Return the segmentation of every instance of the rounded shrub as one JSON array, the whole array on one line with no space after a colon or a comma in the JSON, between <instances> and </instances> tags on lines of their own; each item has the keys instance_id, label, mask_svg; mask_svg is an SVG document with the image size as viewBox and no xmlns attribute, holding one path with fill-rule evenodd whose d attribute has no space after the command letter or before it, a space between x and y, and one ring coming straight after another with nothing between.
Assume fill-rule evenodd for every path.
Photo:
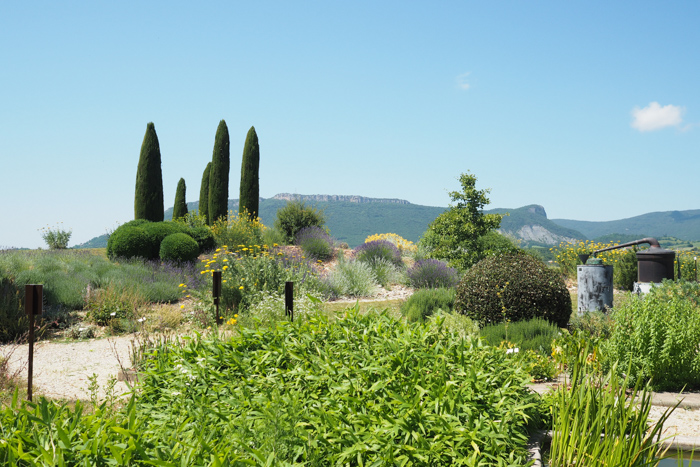
<instances>
[{"instance_id":1,"label":"rounded shrub","mask_svg":"<svg viewBox=\"0 0 700 467\"><path fill-rule=\"evenodd\" d=\"M448 266L445 262L434 259L423 259L415 262L413 266L407 270L408 284L416 289L423 288L455 287L459 281L459 276L457 270Z\"/></svg>"},{"instance_id":2,"label":"rounded shrub","mask_svg":"<svg viewBox=\"0 0 700 467\"><path fill-rule=\"evenodd\" d=\"M152 242L148 258L151 259L155 259L159 258L160 249L161 243L166 237L175 233L183 233L188 234L190 229L189 227L181 223L169 221L163 221L159 222L153 222L143 225L142 228L151 235Z\"/></svg>"},{"instance_id":3,"label":"rounded shrub","mask_svg":"<svg viewBox=\"0 0 700 467\"><path fill-rule=\"evenodd\" d=\"M456 311L466 315L476 321L482 326L505 321L521 321L537 317L545 319L563 328L568 324L572 309L571 297L561 276L534 257L523 252L514 252L487 257L473 266L466 272L458 285L455 306Z\"/></svg>"},{"instance_id":4,"label":"rounded shrub","mask_svg":"<svg viewBox=\"0 0 700 467\"><path fill-rule=\"evenodd\" d=\"M107 247L107 254L109 258L131 258L135 257L148 258L150 257L153 241L152 235L141 227L136 227L125 224L116 229L109 237Z\"/></svg>"},{"instance_id":5,"label":"rounded shrub","mask_svg":"<svg viewBox=\"0 0 700 467\"><path fill-rule=\"evenodd\" d=\"M187 232L197 243L199 247L199 251L202 253L211 251L216 248L216 240L214 235L212 231L209 227L200 226L198 227L193 227Z\"/></svg>"},{"instance_id":6,"label":"rounded shrub","mask_svg":"<svg viewBox=\"0 0 700 467\"><path fill-rule=\"evenodd\" d=\"M325 217L322 210L318 210L311 206L307 206L302 200L292 200L277 211L276 218L274 225L284 236L286 242L292 243L300 230L306 227L316 226L321 227L325 224Z\"/></svg>"},{"instance_id":7,"label":"rounded shrub","mask_svg":"<svg viewBox=\"0 0 700 467\"><path fill-rule=\"evenodd\" d=\"M171 261L180 263L185 262L194 262L199 255L199 247L196 241L191 237L184 233L173 233L164 238L160 245L160 252L159 256L163 260Z\"/></svg>"},{"instance_id":8,"label":"rounded shrub","mask_svg":"<svg viewBox=\"0 0 700 467\"><path fill-rule=\"evenodd\" d=\"M373 262L379 259L384 259L391 262L397 266L402 266L403 264L400 251L394 244L386 240L376 240L364 243L355 248L352 255L359 261L368 263Z\"/></svg>"}]
</instances>

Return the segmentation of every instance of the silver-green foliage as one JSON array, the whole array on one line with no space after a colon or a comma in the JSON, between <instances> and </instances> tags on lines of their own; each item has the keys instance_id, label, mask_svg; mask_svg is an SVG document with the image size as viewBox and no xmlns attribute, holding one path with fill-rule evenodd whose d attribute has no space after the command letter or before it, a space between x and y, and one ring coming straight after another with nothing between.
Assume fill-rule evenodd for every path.
<instances>
[{"instance_id":1,"label":"silver-green foliage","mask_svg":"<svg viewBox=\"0 0 700 467\"><path fill-rule=\"evenodd\" d=\"M375 295L377 291L377 279L370 265L364 262L353 260L344 260L340 254L338 263L335 269L329 273L327 277L328 283L334 295L356 297L367 297Z\"/></svg>"},{"instance_id":2,"label":"silver-green foliage","mask_svg":"<svg viewBox=\"0 0 700 467\"><path fill-rule=\"evenodd\" d=\"M682 294L682 284L665 281L662 285L652 288L651 292L642 298L630 300L616 309L613 316L615 323L613 333L603 349L608 362L619 362L619 371L629 369L629 382L633 385L640 381L645 382L650 381L655 390L674 390L700 388L700 310L694 302Z\"/></svg>"}]
</instances>

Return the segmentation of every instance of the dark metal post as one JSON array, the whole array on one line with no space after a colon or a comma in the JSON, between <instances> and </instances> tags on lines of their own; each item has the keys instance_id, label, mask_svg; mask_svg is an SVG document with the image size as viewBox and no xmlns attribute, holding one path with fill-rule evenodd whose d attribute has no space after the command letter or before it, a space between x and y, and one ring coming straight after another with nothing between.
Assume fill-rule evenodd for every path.
<instances>
[{"instance_id":1,"label":"dark metal post","mask_svg":"<svg viewBox=\"0 0 700 467\"><path fill-rule=\"evenodd\" d=\"M216 309L216 314L215 318L217 324L222 324L223 320L221 318L219 312L219 308L221 292L222 280L222 271L213 271L213 298Z\"/></svg>"},{"instance_id":2,"label":"dark metal post","mask_svg":"<svg viewBox=\"0 0 700 467\"><path fill-rule=\"evenodd\" d=\"M290 320L293 322L293 282L287 281L285 284L285 316L290 316Z\"/></svg>"},{"instance_id":3,"label":"dark metal post","mask_svg":"<svg viewBox=\"0 0 700 467\"><path fill-rule=\"evenodd\" d=\"M35 316L41 316L43 309L43 285L35 285L27 284L25 287L25 310L28 316L29 322L29 343L28 366L27 397L30 402L32 401L33 369L33 357L35 334L34 335L35 320Z\"/></svg>"},{"instance_id":4,"label":"dark metal post","mask_svg":"<svg viewBox=\"0 0 700 467\"><path fill-rule=\"evenodd\" d=\"M697 257L698 256L694 257L695 268L695 281L698 282L697 265Z\"/></svg>"}]
</instances>

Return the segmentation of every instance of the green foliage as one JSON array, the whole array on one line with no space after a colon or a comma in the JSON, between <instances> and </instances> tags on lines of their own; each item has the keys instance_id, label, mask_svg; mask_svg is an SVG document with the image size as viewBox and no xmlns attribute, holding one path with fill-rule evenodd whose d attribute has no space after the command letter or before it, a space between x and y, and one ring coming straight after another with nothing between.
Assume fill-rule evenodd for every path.
<instances>
[{"instance_id":1,"label":"green foliage","mask_svg":"<svg viewBox=\"0 0 700 467\"><path fill-rule=\"evenodd\" d=\"M400 311L410 322L423 321L428 317L440 310L447 312L452 312L454 308L456 290L452 288L436 288L434 289L421 289L414 292L401 306Z\"/></svg>"},{"instance_id":2,"label":"green foliage","mask_svg":"<svg viewBox=\"0 0 700 467\"><path fill-rule=\"evenodd\" d=\"M72 234L72 230L65 230L61 227L57 225L55 228L45 227L41 229L41 234L42 238L50 249L66 249L69 241Z\"/></svg>"},{"instance_id":3,"label":"green foliage","mask_svg":"<svg viewBox=\"0 0 700 467\"><path fill-rule=\"evenodd\" d=\"M151 239L151 243L147 255L148 256L142 256L149 259L158 259L160 256L161 242L168 236L175 233L188 233L190 228L181 223L169 221L163 221L161 222L154 222L145 224L140 227L149 234Z\"/></svg>"},{"instance_id":4,"label":"green foliage","mask_svg":"<svg viewBox=\"0 0 700 467\"><path fill-rule=\"evenodd\" d=\"M204 253L209 252L215 249L216 245L216 239L212 231L209 227L204 226L200 226L191 228L187 233L196 241L199 248L200 253Z\"/></svg>"},{"instance_id":5,"label":"green foliage","mask_svg":"<svg viewBox=\"0 0 700 467\"><path fill-rule=\"evenodd\" d=\"M242 158L239 206L239 215L245 212L251 219L257 218L259 214L259 164L260 155L258 138L254 127L251 127L246 136Z\"/></svg>"},{"instance_id":6,"label":"green foliage","mask_svg":"<svg viewBox=\"0 0 700 467\"><path fill-rule=\"evenodd\" d=\"M430 225L421 241L429 249L431 257L447 261L451 266L461 270L465 270L485 256L484 248L479 239L490 231L498 228L501 222L502 214L484 214L483 207L490 202L486 196L490 190L477 190L475 186L477 178L468 172L460 176L462 192L449 192L452 203L448 210L438 216Z\"/></svg>"},{"instance_id":7,"label":"green foliage","mask_svg":"<svg viewBox=\"0 0 700 467\"><path fill-rule=\"evenodd\" d=\"M239 245L256 245L260 246L264 245L263 238L263 232L268 229L257 219L252 219L247 215L240 215L230 212L227 218L221 218L215 222L211 229L215 237L216 244L220 246L230 246L233 250Z\"/></svg>"},{"instance_id":8,"label":"green foliage","mask_svg":"<svg viewBox=\"0 0 700 467\"><path fill-rule=\"evenodd\" d=\"M532 425L537 397L525 387L530 377L501 350L481 346L478 341L463 339L437 321L424 325L408 325L383 314L370 313L364 317L352 309L345 318L331 321L321 315L271 328L244 329L232 339L204 338L186 339L149 348L141 366L143 378L138 391L124 408L116 412L107 400L88 412L80 402L73 407L43 399L21 406L15 401L0 411L0 464L13 465L61 464L72 465L336 465L491 466L527 465L527 429Z\"/></svg>"},{"instance_id":9,"label":"green foliage","mask_svg":"<svg viewBox=\"0 0 700 467\"><path fill-rule=\"evenodd\" d=\"M186 216L188 212L186 201L186 186L184 178L181 178L177 185L172 218L177 219L182 218Z\"/></svg>"},{"instance_id":10,"label":"green foliage","mask_svg":"<svg viewBox=\"0 0 700 467\"><path fill-rule=\"evenodd\" d=\"M142 228L128 225L126 224L117 228L110 236L108 240L106 252L109 258L113 259L118 258L128 258L139 257L146 258L150 257L154 241L152 235Z\"/></svg>"},{"instance_id":11,"label":"green foliage","mask_svg":"<svg viewBox=\"0 0 700 467\"><path fill-rule=\"evenodd\" d=\"M160 251L159 255L162 260L179 263L186 262L194 262L199 255L199 247L196 241L191 237L184 233L176 233L168 235L164 238L160 245Z\"/></svg>"},{"instance_id":12,"label":"green foliage","mask_svg":"<svg viewBox=\"0 0 700 467\"><path fill-rule=\"evenodd\" d=\"M144 219L156 222L162 221L164 217L163 187L161 165L161 157L158 140L155 129L154 124L148 122L141 149L137 171L135 189L135 219Z\"/></svg>"},{"instance_id":13,"label":"green foliage","mask_svg":"<svg viewBox=\"0 0 700 467\"><path fill-rule=\"evenodd\" d=\"M360 245L353 250L353 255L358 261L370 263L380 259L391 262L398 267L403 267L403 263L401 253L398 248L394 244L387 240L373 240Z\"/></svg>"},{"instance_id":14,"label":"green foliage","mask_svg":"<svg viewBox=\"0 0 700 467\"><path fill-rule=\"evenodd\" d=\"M537 259L525 253L519 252L486 257L467 271L458 285L455 309L477 321L483 326L506 321L519 321L539 317L565 328L568 323L572 308L570 295L561 276Z\"/></svg>"},{"instance_id":15,"label":"green foliage","mask_svg":"<svg viewBox=\"0 0 700 467\"><path fill-rule=\"evenodd\" d=\"M21 338L29 330L28 318L25 312L23 304L24 298L24 292L23 288L18 287L13 280L0 274L0 343L7 343Z\"/></svg>"},{"instance_id":16,"label":"green foliage","mask_svg":"<svg viewBox=\"0 0 700 467\"><path fill-rule=\"evenodd\" d=\"M684 298L683 285L677 285L670 281L664 281L661 285L653 288L649 294L637 300L631 300L616 308L614 315L615 326L611 336L604 346L604 354L609 367L614 362L619 362L618 371L628 373L630 385L649 382L656 390L665 390L696 389L700 388L700 355L698 351L700 344L700 309L692 302Z\"/></svg>"},{"instance_id":17,"label":"green foliage","mask_svg":"<svg viewBox=\"0 0 700 467\"><path fill-rule=\"evenodd\" d=\"M209 188L211 169L211 162L209 162L206 167L203 173L200 190L198 209L200 215L204 216L207 225L212 225L211 217L209 214Z\"/></svg>"},{"instance_id":18,"label":"green foliage","mask_svg":"<svg viewBox=\"0 0 700 467\"><path fill-rule=\"evenodd\" d=\"M549 356L552 346L552 341L561 334L561 329L548 321L541 318L534 318L532 319L509 323L502 323L487 325L481 329L481 337L491 345L496 346L500 345L504 341L514 344L522 352L529 350L533 350L545 356Z\"/></svg>"},{"instance_id":19,"label":"green foliage","mask_svg":"<svg viewBox=\"0 0 700 467\"><path fill-rule=\"evenodd\" d=\"M383 258L376 258L365 263L369 266L375 278L376 282L386 289L390 289L393 284L405 283L406 282L404 270L392 262Z\"/></svg>"},{"instance_id":20,"label":"green foliage","mask_svg":"<svg viewBox=\"0 0 700 467\"><path fill-rule=\"evenodd\" d=\"M208 218L212 224L220 219L225 219L228 212L228 195L230 160L230 146L228 129L224 120L220 120L216 133L209 179L209 193L208 197L209 207Z\"/></svg>"},{"instance_id":21,"label":"green foliage","mask_svg":"<svg viewBox=\"0 0 700 467\"><path fill-rule=\"evenodd\" d=\"M614 327L614 321L611 315L600 311L589 311L580 316L577 314L572 314L569 325L572 331L580 331L585 334L592 336L598 339L607 339L611 334Z\"/></svg>"},{"instance_id":22,"label":"green foliage","mask_svg":"<svg viewBox=\"0 0 700 467\"><path fill-rule=\"evenodd\" d=\"M591 369L590 355L595 354L595 348L589 345L581 348L572 364L572 377L570 383L559 386L553 397L553 422L550 455L550 465L568 466L583 465L596 467L615 466L641 467L656 464L665 451L661 445L663 425L674 408L668 409L655 424L650 424L649 414L652 403L652 394L648 387L636 384L630 395L627 389L631 381L617 377L624 369L614 365L608 373L602 376Z\"/></svg>"},{"instance_id":23,"label":"green foliage","mask_svg":"<svg viewBox=\"0 0 700 467\"><path fill-rule=\"evenodd\" d=\"M85 299L86 318L90 321L101 326L108 326L110 322L134 318L135 310L139 307L145 304L143 297L133 290L126 290L122 289L115 284L108 284L103 288L88 292Z\"/></svg>"},{"instance_id":24,"label":"green foliage","mask_svg":"<svg viewBox=\"0 0 700 467\"><path fill-rule=\"evenodd\" d=\"M297 234L303 228L315 226L322 227L326 221L323 212L305 204L303 201L296 200L288 201L286 205L277 211L276 218L274 225L284 235L286 243L292 244Z\"/></svg>"},{"instance_id":25,"label":"green foliage","mask_svg":"<svg viewBox=\"0 0 700 467\"><path fill-rule=\"evenodd\" d=\"M521 249L509 238L495 231L490 231L478 238L478 251L480 251L480 259L484 257L504 253L511 253L516 252Z\"/></svg>"}]
</instances>

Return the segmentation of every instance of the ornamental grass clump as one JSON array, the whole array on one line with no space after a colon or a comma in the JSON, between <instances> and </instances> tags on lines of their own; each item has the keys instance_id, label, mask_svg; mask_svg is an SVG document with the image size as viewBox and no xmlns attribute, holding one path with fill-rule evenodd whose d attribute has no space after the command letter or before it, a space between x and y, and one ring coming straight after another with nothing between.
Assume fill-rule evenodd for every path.
<instances>
[{"instance_id":1,"label":"ornamental grass clump","mask_svg":"<svg viewBox=\"0 0 700 467\"><path fill-rule=\"evenodd\" d=\"M411 287L417 288L446 288L455 287L459 281L459 275L456 269L449 267L445 262L434 259L422 259L417 261L407 271L408 282Z\"/></svg>"},{"instance_id":2,"label":"ornamental grass clump","mask_svg":"<svg viewBox=\"0 0 700 467\"><path fill-rule=\"evenodd\" d=\"M355 297L369 297L375 295L378 290L378 285L376 277L370 265L365 262L354 260L346 260L340 255L336 267L325 278L326 289L323 293L328 297L338 297L342 296Z\"/></svg>"},{"instance_id":3,"label":"ornamental grass clump","mask_svg":"<svg viewBox=\"0 0 700 467\"><path fill-rule=\"evenodd\" d=\"M414 293L402 304L400 309L402 314L411 322L422 321L433 314L441 310L445 312L452 312L454 307L455 297L455 290L452 288L433 288L431 289L424 289L418 290Z\"/></svg>"},{"instance_id":4,"label":"ornamental grass clump","mask_svg":"<svg viewBox=\"0 0 700 467\"><path fill-rule=\"evenodd\" d=\"M306 255L317 260L326 260L332 257L334 253L334 246L335 242L329 234L321 228L316 226L302 228L296 235L295 241L296 245L300 246Z\"/></svg>"}]
</instances>

